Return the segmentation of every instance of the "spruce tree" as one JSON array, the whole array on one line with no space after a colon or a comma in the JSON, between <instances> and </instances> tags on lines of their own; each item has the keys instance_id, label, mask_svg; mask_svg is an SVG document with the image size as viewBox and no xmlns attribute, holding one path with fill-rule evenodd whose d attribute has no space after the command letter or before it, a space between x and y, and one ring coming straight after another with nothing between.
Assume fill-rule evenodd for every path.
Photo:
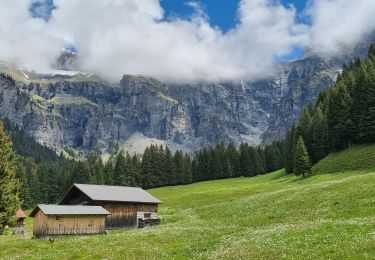
<instances>
[{"instance_id":1,"label":"spruce tree","mask_svg":"<svg viewBox=\"0 0 375 260\"><path fill-rule=\"evenodd\" d=\"M349 93L347 88L341 80L336 87L332 91L329 101L327 115L327 121L331 146L332 148L336 149L340 149L345 148L352 143L352 135L354 126L351 115L352 105L352 99Z\"/></svg>"},{"instance_id":2,"label":"spruce tree","mask_svg":"<svg viewBox=\"0 0 375 260\"><path fill-rule=\"evenodd\" d=\"M251 167L253 166L252 163L250 156L249 148L248 144L244 143L241 143L239 150L239 157L240 171L240 175L238 176L252 176L252 172Z\"/></svg>"},{"instance_id":3,"label":"spruce tree","mask_svg":"<svg viewBox=\"0 0 375 260\"><path fill-rule=\"evenodd\" d=\"M113 181L113 163L112 158L110 158L105 162L103 170L103 184L107 185L111 185L114 184Z\"/></svg>"},{"instance_id":4,"label":"spruce tree","mask_svg":"<svg viewBox=\"0 0 375 260\"><path fill-rule=\"evenodd\" d=\"M312 110L313 110L311 105L310 105L304 109L300 120L298 126L297 125L298 132L302 137L305 143L306 147L309 152L311 151L312 135L311 127L312 123L312 115L311 117Z\"/></svg>"},{"instance_id":5,"label":"spruce tree","mask_svg":"<svg viewBox=\"0 0 375 260\"><path fill-rule=\"evenodd\" d=\"M16 212L20 206L19 193L19 189L20 185L19 181L16 177L16 154L14 153L12 144L7 134L5 133L2 122L0 122L0 235L4 230L5 225L11 223Z\"/></svg>"},{"instance_id":6,"label":"spruce tree","mask_svg":"<svg viewBox=\"0 0 375 260\"><path fill-rule=\"evenodd\" d=\"M222 179L224 177L223 164L222 160L220 156L219 146L214 147L216 148L211 148L210 157L210 180L218 179Z\"/></svg>"},{"instance_id":7,"label":"spruce tree","mask_svg":"<svg viewBox=\"0 0 375 260\"><path fill-rule=\"evenodd\" d=\"M198 158L200 154L201 153L197 153L193 158L192 163L192 181L194 182L198 182L200 178L199 173L199 169Z\"/></svg>"},{"instance_id":8,"label":"spruce tree","mask_svg":"<svg viewBox=\"0 0 375 260\"><path fill-rule=\"evenodd\" d=\"M295 160L294 172L297 176L301 175L304 179L308 173L309 174L311 170L311 166L309 156L306 147L302 138L303 137L299 137L296 147L295 152Z\"/></svg>"},{"instance_id":9,"label":"spruce tree","mask_svg":"<svg viewBox=\"0 0 375 260\"><path fill-rule=\"evenodd\" d=\"M28 175L30 174L29 172L32 168L28 167L24 167L27 165L27 161L21 158L19 158L20 160L17 164L17 172L16 176L19 181L20 181L20 190L19 199L20 197L22 203L22 207L26 208L28 209L32 207L33 203L32 201L31 186L29 182Z\"/></svg>"},{"instance_id":10,"label":"spruce tree","mask_svg":"<svg viewBox=\"0 0 375 260\"><path fill-rule=\"evenodd\" d=\"M294 124L291 129L289 131L286 136L284 150L285 148L284 153L285 158L284 160L285 166L285 170L287 174L293 173L294 171L294 161L295 155L296 135L296 128Z\"/></svg>"},{"instance_id":11,"label":"spruce tree","mask_svg":"<svg viewBox=\"0 0 375 260\"><path fill-rule=\"evenodd\" d=\"M124 153L123 149L122 151L121 149L118 155L117 154L114 170L113 181L115 185L122 186L127 186L128 184L128 179L126 167L126 161Z\"/></svg>"},{"instance_id":12,"label":"spruce tree","mask_svg":"<svg viewBox=\"0 0 375 260\"><path fill-rule=\"evenodd\" d=\"M91 179L90 177L90 173L89 169L84 161L77 161L73 166L72 170L72 174L73 178L72 179L73 183L89 184ZM47 177L45 176L41 176L42 179L44 179ZM43 171L45 171L44 168ZM42 171L41 174L43 174Z\"/></svg>"},{"instance_id":13,"label":"spruce tree","mask_svg":"<svg viewBox=\"0 0 375 260\"><path fill-rule=\"evenodd\" d=\"M142 187L145 188L151 188L153 185L153 170L152 157L150 147L146 147L146 148L143 154L141 164L141 171Z\"/></svg>"},{"instance_id":14,"label":"spruce tree","mask_svg":"<svg viewBox=\"0 0 375 260\"><path fill-rule=\"evenodd\" d=\"M227 156L230 163L231 168L233 177L237 177L240 176L240 163L239 154L233 142L230 142L227 147L226 152L226 156Z\"/></svg>"},{"instance_id":15,"label":"spruce tree","mask_svg":"<svg viewBox=\"0 0 375 260\"><path fill-rule=\"evenodd\" d=\"M184 184L188 184L192 183L192 163L191 158L189 154L185 153L183 157L183 172L184 178L183 182Z\"/></svg>"},{"instance_id":16,"label":"spruce tree","mask_svg":"<svg viewBox=\"0 0 375 260\"><path fill-rule=\"evenodd\" d=\"M325 156L326 156L328 152L328 148L327 143L329 142L328 138L327 125L326 119L324 115L320 106L317 106L312 120L311 129L312 134L311 137L311 150L310 152L312 164L317 162Z\"/></svg>"},{"instance_id":17,"label":"spruce tree","mask_svg":"<svg viewBox=\"0 0 375 260\"><path fill-rule=\"evenodd\" d=\"M139 158L137 154L134 154L132 157L132 163L134 174L135 186L140 187L142 186L141 166L141 163Z\"/></svg>"},{"instance_id":18,"label":"spruce tree","mask_svg":"<svg viewBox=\"0 0 375 260\"><path fill-rule=\"evenodd\" d=\"M173 185L177 184L177 180L175 163L171 152L169 148L167 146L165 149L164 169L165 172L163 182L167 185Z\"/></svg>"},{"instance_id":19,"label":"spruce tree","mask_svg":"<svg viewBox=\"0 0 375 260\"><path fill-rule=\"evenodd\" d=\"M184 182L184 177L183 160L183 153L180 151L176 151L174 155L174 162L176 174L176 184L183 184Z\"/></svg>"}]
</instances>

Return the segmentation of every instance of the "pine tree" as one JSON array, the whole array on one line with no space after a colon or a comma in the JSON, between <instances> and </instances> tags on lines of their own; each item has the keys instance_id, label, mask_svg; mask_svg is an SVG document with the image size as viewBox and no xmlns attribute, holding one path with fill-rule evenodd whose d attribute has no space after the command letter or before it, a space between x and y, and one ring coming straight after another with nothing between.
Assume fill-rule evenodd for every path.
<instances>
[{"instance_id":1,"label":"pine tree","mask_svg":"<svg viewBox=\"0 0 375 260\"><path fill-rule=\"evenodd\" d=\"M310 150L311 158L312 162L314 163L318 161L328 154L328 147L327 143L329 142L328 138L327 125L326 119L324 115L320 106L318 106L315 111L314 114L312 121L311 128L311 133L312 133L310 141L311 141L311 152Z\"/></svg>"},{"instance_id":2,"label":"pine tree","mask_svg":"<svg viewBox=\"0 0 375 260\"><path fill-rule=\"evenodd\" d=\"M133 163L132 158L128 152L126 154L125 160L126 164L126 170L125 174L127 177L127 184L130 186L137 186L136 179L137 178L136 174L137 174L134 168L134 167Z\"/></svg>"},{"instance_id":3,"label":"pine tree","mask_svg":"<svg viewBox=\"0 0 375 260\"><path fill-rule=\"evenodd\" d=\"M176 151L174 155L174 162L176 174L176 183L179 184L183 184L184 182L184 177L183 160L183 153L180 151Z\"/></svg>"},{"instance_id":4,"label":"pine tree","mask_svg":"<svg viewBox=\"0 0 375 260\"><path fill-rule=\"evenodd\" d=\"M43 175L44 175L45 187L47 187L46 192L46 203L57 203L60 195L63 192L61 188L62 186L62 180L60 174L60 173L55 165L51 164L45 164Z\"/></svg>"},{"instance_id":5,"label":"pine tree","mask_svg":"<svg viewBox=\"0 0 375 260\"><path fill-rule=\"evenodd\" d=\"M113 171L114 173L113 167L113 163L112 158L109 158L107 162L105 162L103 170L103 184L110 185L114 184L113 181Z\"/></svg>"},{"instance_id":6,"label":"pine tree","mask_svg":"<svg viewBox=\"0 0 375 260\"><path fill-rule=\"evenodd\" d=\"M163 182L167 185L173 185L177 184L176 168L175 165L174 159L170 150L167 146L165 149L164 167L163 165L163 167L165 172Z\"/></svg>"},{"instance_id":7,"label":"pine tree","mask_svg":"<svg viewBox=\"0 0 375 260\"><path fill-rule=\"evenodd\" d=\"M210 155L210 179L212 180L216 179L220 179L224 178L223 163L220 156L220 148L218 145L214 148L211 148Z\"/></svg>"},{"instance_id":8,"label":"pine tree","mask_svg":"<svg viewBox=\"0 0 375 260\"><path fill-rule=\"evenodd\" d=\"M73 175L72 181L73 183L77 183L86 184L90 183L90 172L88 168L86 163L83 161L78 161L73 165L72 172L72 177ZM45 170L43 169L43 171L47 171Z\"/></svg>"},{"instance_id":9,"label":"pine tree","mask_svg":"<svg viewBox=\"0 0 375 260\"><path fill-rule=\"evenodd\" d=\"M40 184L37 180L36 171L36 164L32 158L24 158L20 157L19 167L18 174L23 176L19 178L21 182L20 194L20 198L22 202L22 207L26 209L32 208L39 202L40 190L39 188Z\"/></svg>"},{"instance_id":10,"label":"pine tree","mask_svg":"<svg viewBox=\"0 0 375 260\"><path fill-rule=\"evenodd\" d=\"M352 143L353 123L351 116L351 111L352 99L346 87L342 81L338 83L337 87L332 90L329 100L327 115L327 120L330 142L332 148L336 149L340 149L345 148Z\"/></svg>"},{"instance_id":11,"label":"pine tree","mask_svg":"<svg viewBox=\"0 0 375 260\"><path fill-rule=\"evenodd\" d=\"M311 170L311 166L309 156L306 147L302 138L303 137L299 137L296 147L295 154L295 164L294 168L295 173L297 176L301 175L304 179L308 173L309 174Z\"/></svg>"},{"instance_id":12,"label":"pine tree","mask_svg":"<svg viewBox=\"0 0 375 260\"><path fill-rule=\"evenodd\" d=\"M297 127L298 131L298 132L302 137L306 145L306 147L309 152L311 151L312 135L311 127L312 123L312 117L311 115L313 110L311 105L310 105L304 109L298 125Z\"/></svg>"},{"instance_id":13,"label":"pine tree","mask_svg":"<svg viewBox=\"0 0 375 260\"><path fill-rule=\"evenodd\" d=\"M132 163L134 174L135 186L140 187L142 186L141 166L141 163L137 154L134 154L132 157Z\"/></svg>"},{"instance_id":14,"label":"pine tree","mask_svg":"<svg viewBox=\"0 0 375 260\"><path fill-rule=\"evenodd\" d=\"M233 142L230 142L227 147L226 151L226 155L228 158L232 172L232 176L235 177L239 177L240 175L240 163L239 154Z\"/></svg>"},{"instance_id":15,"label":"pine tree","mask_svg":"<svg viewBox=\"0 0 375 260\"><path fill-rule=\"evenodd\" d=\"M126 165L126 161L124 153L123 149L122 151L121 149L118 155L117 154L114 170L113 181L115 185L122 186L127 186L128 184L128 179Z\"/></svg>"},{"instance_id":16,"label":"pine tree","mask_svg":"<svg viewBox=\"0 0 375 260\"><path fill-rule=\"evenodd\" d=\"M192 163L191 158L189 154L185 153L183 157L183 174L184 178L183 182L184 184L188 184L192 183L192 169L191 167Z\"/></svg>"},{"instance_id":17,"label":"pine tree","mask_svg":"<svg viewBox=\"0 0 375 260\"><path fill-rule=\"evenodd\" d=\"M211 175L210 160L210 150L205 147L202 152L200 159L200 171L201 181L208 180L211 178L210 173Z\"/></svg>"},{"instance_id":18,"label":"pine tree","mask_svg":"<svg viewBox=\"0 0 375 260\"><path fill-rule=\"evenodd\" d=\"M260 170L260 159L259 155L257 155L255 147L249 146L248 150L249 160L249 172L247 176L251 176L252 177L257 175Z\"/></svg>"},{"instance_id":19,"label":"pine tree","mask_svg":"<svg viewBox=\"0 0 375 260\"><path fill-rule=\"evenodd\" d=\"M294 171L294 160L295 156L296 136L296 128L294 124L286 136L284 149L285 149L284 153L285 159L284 158L285 166L285 170L287 174L293 173Z\"/></svg>"},{"instance_id":20,"label":"pine tree","mask_svg":"<svg viewBox=\"0 0 375 260\"><path fill-rule=\"evenodd\" d=\"M359 71L360 73L358 77L359 83L356 90L361 93L353 103L353 106L359 106L359 111L357 110L355 115L357 119L355 123L359 123L355 129L358 129L358 139L363 143L371 143L375 141L374 131L375 125L375 89L374 85L375 79L375 63L371 60L367 60L361 67Z\"/></svg>"},{"instance_id":21,"label":"pine tree","mask_svg":"<svg viewBox=\"0 0 375 260\"><path fill-rule=\"evenodd\" d=\"M153 170L152 157L150 147L146 147L146 148L143 154L141 164L141 171L142 187L145 188L149 188L153 187L154 183L153 182Z\"/></svg>"},{"instance_id":22,"label":"pine tree","mask_svg":"<svg viewBox=\"0 0 375 260\"><path fill-rule=\"evenodd\" d=\"M95 163L96 171L95 169L96 180L95 184L100 184L98 185L104 184L104 164L102 159L99 155L99 158L98 156Z\"/></svg>"},{"instance_id":23,"label":"pine tree","mask_svg":"<svg viewBox=\"0 0 375 260\"><path fill-rule=\"evenodd\" d=\"M249 148L248 144L244 143L241 143L240 145L239 152L240 170L240 176L252 176L253 172L251 169L252 165L253 167L252 162L250 156Z\"/></svg>"},{"instance_id":24,"label":"pine tree","mask_svg":"<svg viewBox=\"0 0 375 260\"><path fill-rule=\"evenodd\" d=\"M20 185L19 181L16 177L16 156L13 150L12 144L7 134L5 133L2 122L0 122L0 235L3 231L5 226L13 221L14 214L20 206L19 193L19 189Z\"/></svg>"},{"instance_id":25,"label":"pine tree","mask_svg":"<svg viewBox=\"0 0 375 260\"><path fill-rule=\"evenodd\" d=\"M266 168L265 157L264 151L261 147L257 147L255 150L256 154L256 159L257 169L256 174L264 174L266 172Z\"/></svg>"},{"instance_id":26,"label":"pine tree","mask_svg":"<svg viewBox=\"0 0 375 260\"><path fill-rule=\"evenodd\" d=\"M266 172L271 172L282 168L283 164L282 154L281 154L278 143L274 141L271 145L269 145L265 146L264 150L264 154L265 158L266 166L265 168Z\"/></svg>"},{"instance_id":27,"label":"pine tree","mask_svg":"<svg viewBox=\"0 0 375 260\"><path fill-rule=\"evenodd\" d=\"M165 153L163 145L158 146L160 147L155 146L155 148L153 151L153 160L152 158L153 166L153 171L154 183L154 187L158 187L163 185L163 177L165 173L163 169L163 164L165 157Z\"/></svg>"}]
</instances>

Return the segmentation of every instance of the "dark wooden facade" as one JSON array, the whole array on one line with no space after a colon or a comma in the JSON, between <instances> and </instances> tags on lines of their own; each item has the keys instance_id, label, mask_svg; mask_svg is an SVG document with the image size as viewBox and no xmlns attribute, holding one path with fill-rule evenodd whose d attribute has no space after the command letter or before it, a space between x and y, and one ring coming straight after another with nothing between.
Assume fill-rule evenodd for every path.
<instances>
[{"instance_id":1,"label":"dark wooden facade","mask_svg":"<svg viewBox=\"0 0 375 260\"><path fill-rule=\"evenodd\" d=\"M158 204L152 203L129 202L107 201L97 201L93 200L86 195L77 188L73 186L63 199L59 204L62 205L90 205L101 206L112 214L105 217L105 229L113 229L134 228L138 226L137 219L137 211L157 212Z\"/></svg>"},{"instance_id":2,"label":"dark wooden facade","mask_svg":"<svg viewBox=\"0 0 375 260\"><path fill-rule=\"evenodd\" d=\"M97 203L111 213L111 215L107 216L105 225L107 229L115 229L128 228L137 227L137 211L157 212L157 204L150 204L122 203L105 202L101 203Z\"/></svg>"}]
</instances>

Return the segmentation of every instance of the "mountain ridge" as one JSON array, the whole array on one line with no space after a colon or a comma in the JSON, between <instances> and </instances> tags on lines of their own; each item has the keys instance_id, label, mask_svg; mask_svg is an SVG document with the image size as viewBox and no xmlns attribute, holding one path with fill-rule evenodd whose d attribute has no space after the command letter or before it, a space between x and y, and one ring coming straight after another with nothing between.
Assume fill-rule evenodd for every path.
<instances>
[{"instance_id":1,"label":"mountain ridge","mask_svg":"<svg viewBox=\"0 0 375 260\"><path fill-rule=\"evenodd\" d=\"M99 150L104 154L112 153L123 147L132 152L140 150L138 146L144 146L153 142L168 145L173 149L180 149L191 151L223 141L237 143L245 142L255 145L266 143L283 136L292 123L298 120L304 106L315 101L319 92L323 89L333 84L342 64L351 61L355 56L364 57L367 53L367 48L375 37L370 37L340 58L323 58L313 54L307 55L297 60L278 65L272 77L252 82L243 81L214 83L202 82L177 84L165 83L151 77L124 75L120 82L115 84L106 82L91 74L73 72L69 75L50 75L36 74L28 75L23 71L11 67L11 74L3 65L0 69L12 76L17 74L15 85L0 78L0 116L20 126L37 141L59 152L63 150L77 156L86 156L92 148ZM19 80L23 76L25 80Z\"/></svg>"}]
</instances>

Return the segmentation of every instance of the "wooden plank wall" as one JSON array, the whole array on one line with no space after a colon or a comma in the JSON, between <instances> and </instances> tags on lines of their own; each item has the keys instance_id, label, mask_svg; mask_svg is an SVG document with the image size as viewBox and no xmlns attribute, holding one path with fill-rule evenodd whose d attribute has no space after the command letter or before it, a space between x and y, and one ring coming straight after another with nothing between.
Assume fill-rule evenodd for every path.
<instances>
[{"instance_id":1,"label":"wooden plank wall","mask_svg":"<svg viewBox=\"0 0 375 260\"><path fill-rule=\"evenodd\" d=\"M47 235L47 216L43 214L43 212L39 210L36 214L34 218L33 233L36 236L42 236Z\"/></svg>"},{"instance_id":2,"label":"wooden plank wall","mask_svg":"<svg viewBox=\"0 0 375 260\"><path fill-rule=\"evenodd\" d=\"M105 222L105 216L96 215L77 215L79 216L73 215L66 215L60 216L56 220L56 216L48 216L48 235L59 235L63 234L65 235L88 234L98 234L104 232Z\"/></svg>"},{"instance_id":3,"label":"wooden plank wall","mask_svg":"<svg viewBox=\"0 0 375 260\"><path fill-rule=\"evenodd\" d=\"M33 232L35 236L56 235L70 235L99 234L104 232L105 228L105 215L73 215L53 216L55 215L48 216L44 215L40 210L35 216L34 225L34 230Z\"/></svg>"},{"instance_id":4,"label":"wooden plank wall","mask_svg":"<svg viewBox=\"0 0 375 260\"><path fill-rule=\"evenodd\" d=\"M117 203L105 203L101 205L112 214L106 217L105 227L108 229L132 228L137 226L137 211L144 211L157 212L157 205L153 204L137 204L123 203L125 204Z\"/></svg>"}]
</instances>

